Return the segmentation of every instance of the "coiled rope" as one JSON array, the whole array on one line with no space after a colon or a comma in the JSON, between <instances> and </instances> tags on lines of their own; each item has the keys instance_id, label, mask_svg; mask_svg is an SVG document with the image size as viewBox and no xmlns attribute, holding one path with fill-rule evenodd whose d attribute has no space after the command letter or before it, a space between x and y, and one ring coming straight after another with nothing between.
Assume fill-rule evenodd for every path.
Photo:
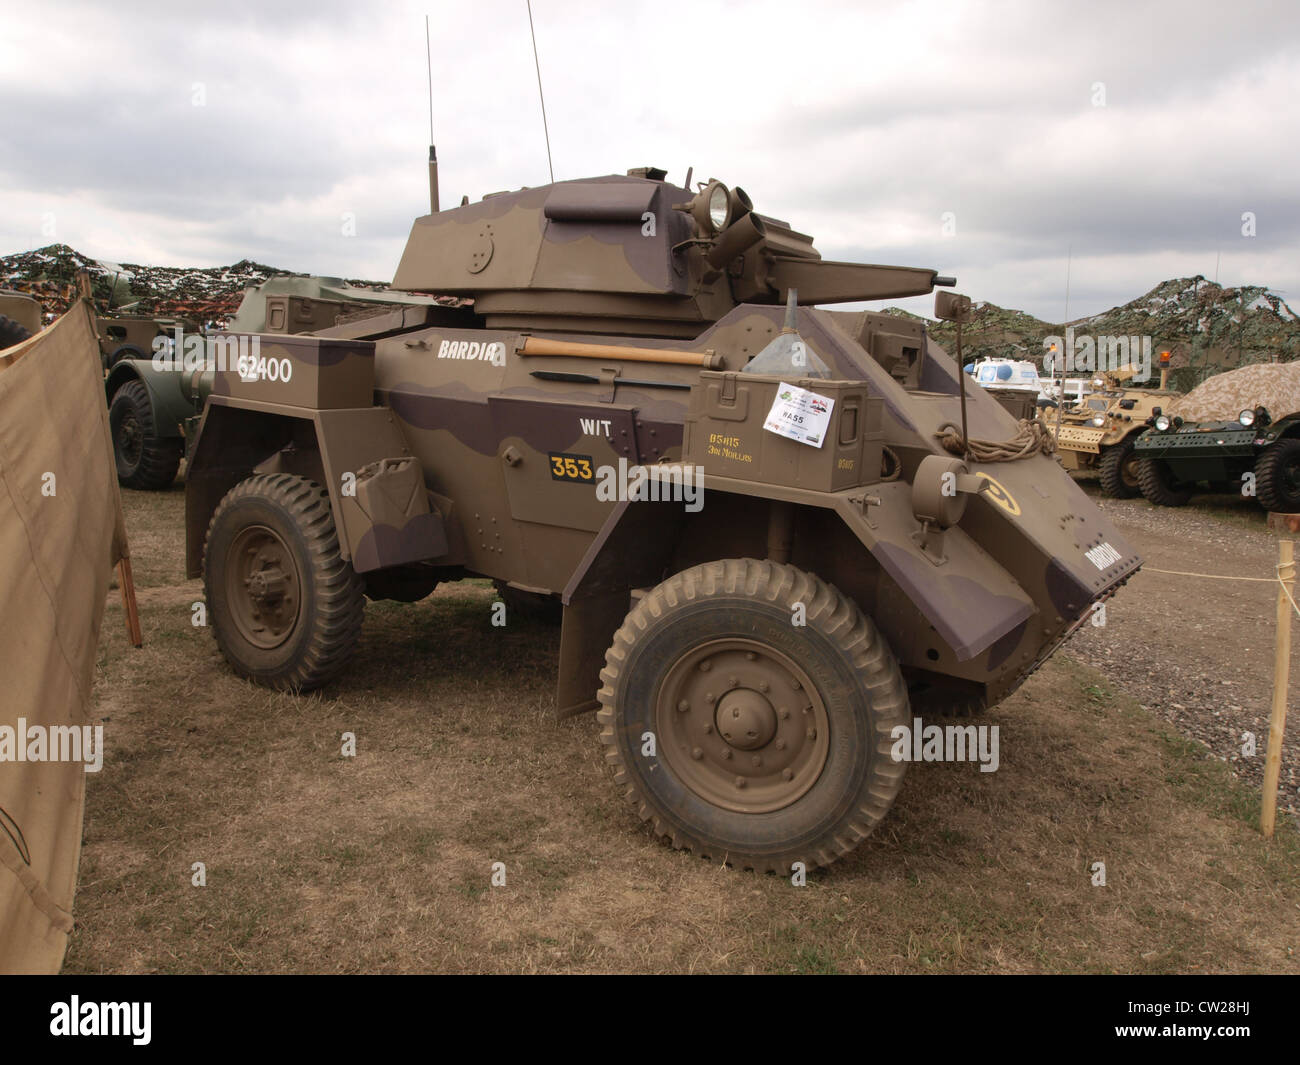
<instances>
[{"instance_id":1,"label":"coiled rope","mask_svg":"<svg viewBox=\"0 0 1300 1065\"><path fill-rule=\"evenodd\" d=\"M968 451L974 461L987 463L1021 460L1037 453L1052 454L1056 449L1055 441L1045 426L1037 420L1020 419L1018 433L1008 440L999 442L973 439L968 444L963 438L959 428L953 423L944 423L934 435L946 450L959 457L965 457Z\"/></svg>"}]
</instances>

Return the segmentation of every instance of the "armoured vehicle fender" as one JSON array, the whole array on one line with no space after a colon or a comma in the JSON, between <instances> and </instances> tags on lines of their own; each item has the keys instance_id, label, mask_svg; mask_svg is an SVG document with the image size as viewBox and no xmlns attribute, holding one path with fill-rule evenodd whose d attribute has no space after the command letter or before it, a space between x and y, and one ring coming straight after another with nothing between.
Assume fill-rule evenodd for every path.
<instances>
[{"instance_id":1,"label":"armoured vehicle fender","mask_svg":"<svg viewBox=\"0 0 1300 1065\"><path fill-rule=\"evenodd\" d=\"M184 391L191 375L187 373L157 369L150 360L136 359L124 359L114 364L105 381L106 400L111 404L114 395L129 380L140 380L147 390L154 415L156 436L167 438L182 438L184 422L196 414L196 402Z\"/></svg>"},{"instance_id":2,"label":"armoured vehicle fender","mask_svg":"<svg viewBox=\"0 0 1300 1065\"><path fill-rule=\"evenodd\" d=\"M688 514L679 504L625 501L617 505L565 587L557 706L562 717L594 708L604 650L639 594L670 575L700 563L725 558L769 558L804 568L839 588L875 620L904 666L926 671L939 660L967 664L1034 615L1034 604L1023 588L956 525L918 539L911 485L902 481L836 492L819 492L706 476L703 515ZM807 555L800 550L801 542L811 545Z\"/></svg>"},{"instance_id":3,"label":"armoured vehicle fender","mask_svg":"<svg viewBox=\"0 0 1300 1065\"><path fill-rule=\"evenodd\" d=\"M253 474L284 472L308 478L327 489L341 555L359 573L421 561L453 562L446 521L452 504L428 491L417 459L412 455L395 416L386 406L316 410L213 394L207 401L191 450L186 493L186 566L189 577L200 577L205 534L216 507L231 488Z\"/></svg>"},{"instance_id":4,"label":"armoured vehicle fender","mask_svg":"<svg viewBox=\"0 0 1300 1065\"><path fill-rule=\"evenodd\" d=\"M1269 427L1275 430L1278 438L1291 438L1300 437L1300 414L1292 414L1280 419Z\"/></svg>"}]
</instances>

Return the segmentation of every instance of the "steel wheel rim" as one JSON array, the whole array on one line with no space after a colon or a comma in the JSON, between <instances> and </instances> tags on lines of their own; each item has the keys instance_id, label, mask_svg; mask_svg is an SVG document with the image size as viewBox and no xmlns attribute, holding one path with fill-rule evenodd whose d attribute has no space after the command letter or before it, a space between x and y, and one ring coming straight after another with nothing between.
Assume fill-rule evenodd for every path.
<instances>
[{"instance_id":1,"label":"steel wheel rim","mask_svg":"<svg viewBox=\"0 0 1300 1065\"><path fill-rule=\"evenodd\" d=\"M1296 455L1281 465L1280 479L1284 494L1289 502L1293 504L1300 499L1300 455Z\"/></svg>"},{"instance_id":2,"label":"steel wheel rim","mask_svg":"<svg viewBox=\"0 0 1300 1065\"><path fill-rule=\"evenodd\" d=\"M688 790L716 806L742 813L769 813L793 804L813 787L826 765L829 753L830 723L825 703L811 678L785 654L755 639L731 638L707 642L681 657L668 672L658 690L655 716L659 757Z\"/></svg>"},{"instance_id":3,"label":"steel wheel rim","mask_svg":"<svg viewBox=\"0 0 1300 1065\"><path fill-rule=\"evenodd\" d=\"M293 553L275 531L264 525L254 525L243 528L234 539L228 553L225 580L226 594L232 617L241 636L256 647L267 650L281 646L296 628L301 607L301 578Z\"/></svg>"},{"instance_id":4,"label":"steel wheel rim","mask_svg":"<svg viewBox=\"0 0 1300 1065\"><path fill-rule=\"evenodd\" d=\"M127 410L119 418L117 440L120 453L129 466L135 466L139 462L143 448L143 435L139 421L133 411Z\"/></svg>"},{"instance_id":5,"label":"steel wheel rim","mask_svg":"<svg viewBox=\"0 0 1300 1065\"><path fill-rule=\"evenodd\" d=\"M1138 457L1131 453L1120 463L1120 476L1124 485L1129 488L1135 489L1140 487L1139 479L1137 473Z\"/></svg>"}]
</instances>

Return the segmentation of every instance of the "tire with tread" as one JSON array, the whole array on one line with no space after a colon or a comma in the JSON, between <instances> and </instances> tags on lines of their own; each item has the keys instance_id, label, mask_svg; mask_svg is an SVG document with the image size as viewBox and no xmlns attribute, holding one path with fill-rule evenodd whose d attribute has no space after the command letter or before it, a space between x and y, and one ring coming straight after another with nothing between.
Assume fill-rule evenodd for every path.
<instances>
[{"instance_id":1,"label":"tire with tread","mask_svg":"<svg viewBox=\"0 0 1300 1065\"><path fill-rule=\"evenodd\" d=\"M1257 500L1267 511L1285 513L1300 513L1300 438L1284 438L1275 442L1264 450L1256 461L1255 472L1255 486Z\"/></svg>"},{"instance_id":2,"label":"tire with tread","mask_svg":"<svg viewBox=\"0 0 1300 1065\"><path fill-rule=\"evenodd\" d=\"M158 436L152 403L146 385L136 378L124 383L114 394L110 405L109 416L118 480L123 486L140 490L160 490L170 487L175 480L184 448L184 439Z\"/></svg>"},{"instance_id":3,"label":"tire with tread","mask_svg":"<svg viewBox=\"0 0 1300 1065\"><path fill-rule=\"evenodd\" d=\"M18 322L4 315L0 315L0 349L4 349L15 345L29 338L31 334L29 330Z\"/></svg>"},{"instance_id":4,"label":"tire with tread","mask_svg":"<svg viewBox=\"0 0 1300 1065\"><path fill-rule=\"evenodd\" d=\"M1137 479L1135 465L1133 460L1135 440L1129 437L1103 450L1098 466L1100 486L1104 494L1110 497L1122 499L1133 498L1141 494L1141 486ZM1124 475L1128 465L1131 482Z\"/></svg>"},{"instance_id":5,"label":"tire with tread","mask_svg":"<svg viewBox=\"0 0 1300 1065\"><path fill-rule=\"evenodd\" d=\"M1194 493L1191 487L1178 487L1173 480L1168 468L1160 459L1139 459L1137 465L1138 480L1143 496L1154 505L1170 507L1184 506Z\"/></svg>"},{"instance_id":6,"label":"tire with tread","mask_svg":"<svg viewBox=\"0 0 1300 1065\"><path fill-rule=\"evenodd\" d=\"M738 867L789 875L793 862L825 867L854 849L886 815L901 785L907 763L891 758L893 728L911 724L907 689L895 657L875 625L838 589L795 567L766 560L730 559L700 565L672 576L643 596L615 634L601 677L599 721L605 757L624 796L659 837L667 837L674 847ZM770 702L785 720L800 700L819 708L828 723L827 754L804 791L779 800L785 804L752 812L709 800L674 767L702 757L699 748L674 752L667 730L661 728L655 757L642 756L644 733L684 708L672 678L707 676L709 648L732 644L762 665L783 660L810 679L811 691L782 696L774 682ZM739 761L779 758L769 732L768 746L738 750ZM729 665L715 674L721 692L737 683ZM715 734L705 727L715 745L723 746L721 717ZM791 624L799 603L803 605L805 626ZM820 717L794 717L795 731ZM712 723L712 704L701 719ZM726 695L715 702L720 715Z\"/></svg>"},{"instance_id":7,"label":"tire with tread","mask_svg":"<svg viewBox=\"0 0 1300 1065\"><path fill-rule=\"evenodd\" d=\"M127 343L119 345L110 352L105 361L105 369L111 369L124 359L144 360L148 357L136 345Z\"/></svg>"},{"instance_id":8,"label":"tire with tread","mask_svg":"<svg viewBox=\"0 0 1300 1065\"><path fill-rule=\"evenodd\" d=\"M313 481L287 473L253 475L232 488L218 505L209 524L203 556L203 579L210 624L220 649L236 673L263 685L284 690L307 691L325 684L344 667L358 643L364 615L364 584L349 562L342 558L327 491ZM249 530L265 530L267 542L280 542L287 555L286 563L295 567L300 597L296 616L279 646L258 648L241 628L237 613L241 604L231 602L232 588L240 588L240 580L231 578L230 568L237 565L239 537Z\"/></svg>"}]
</instances>

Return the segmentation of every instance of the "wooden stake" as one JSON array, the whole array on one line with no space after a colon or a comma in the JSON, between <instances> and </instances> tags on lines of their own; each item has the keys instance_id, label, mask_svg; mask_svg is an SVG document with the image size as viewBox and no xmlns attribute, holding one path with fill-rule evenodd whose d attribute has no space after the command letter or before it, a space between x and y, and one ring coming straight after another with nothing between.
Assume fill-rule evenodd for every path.
<instances>
[{"instance_id":1,"label":"wooden stake","mask_svg":"<svg viewBox=\"0 0 1300 1065\"><path fill-rule=\"evenodd\" d=\"M137 648L142 647L142 638L130 559L127 557L120 560L117 566L117 570L126 618L128 637L132 645Z\"/></svg>"},{"instance_id":2,"label":"wooden stake","mask_svg":"<svg viewBox=\"0 0 1300 1065\"><path fill-rule=\"evenodd\" d=\"M1275 829L1277 792L1280 775L1281 751L1286 717L1291 643L1291 619L1292 609L1288 593L1293 585L1295 574L1294 541L1282 538L1279 542L1279 557L1278 574L1282 583L1277 592L1274 684L1263 786L1261 821L1261 828L1265 838L1272 838Z\"/></svg>"}]
</instances>

